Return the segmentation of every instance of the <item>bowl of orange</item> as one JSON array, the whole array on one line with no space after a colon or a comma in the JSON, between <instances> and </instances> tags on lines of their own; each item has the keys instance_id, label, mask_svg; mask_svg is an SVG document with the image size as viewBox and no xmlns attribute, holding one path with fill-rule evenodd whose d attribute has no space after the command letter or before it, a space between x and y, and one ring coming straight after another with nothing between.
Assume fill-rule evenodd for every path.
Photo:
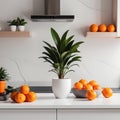
<instances>
[{"instance_id":1,"label":"bowl of orange","mask_svg":"<svg viewBox=\"0 0 120 120\"><path fill-rule=\"evenodd\" d=\"M74 94L76 98L86 98L86 94L87 90L79 90L75 88L72 88L72 93Z\"/></svg>"},{"instance_id":2,"label":"bowl of orange","mask_svg":"<svg viewBox=\"0 0 120 120\"><path fill-rule=\"evenodd\" d=\"M87 96L87 94L88 90L79 90L75 88L72 88L72 92L75 96L77 98L86 98ZM97 98L101 93L101 90L94 90L94 91L96 95Z\"/></svg>"},{"instance_id":3,"label":"bowl of orange","mask_svg":"<svg viewBox=\"0 0 120 120\"><path fill-rule=\"evenodd\" d=\"M85 98L90 96L91 94L92 98L98 97L101 93L101 89L102 90L100 85L94 80L92 80L88 82L87 80L82 79L74 83L74 85L72 89L72 93L74 94L76 98Z\"/></svg>"}]
</instances>

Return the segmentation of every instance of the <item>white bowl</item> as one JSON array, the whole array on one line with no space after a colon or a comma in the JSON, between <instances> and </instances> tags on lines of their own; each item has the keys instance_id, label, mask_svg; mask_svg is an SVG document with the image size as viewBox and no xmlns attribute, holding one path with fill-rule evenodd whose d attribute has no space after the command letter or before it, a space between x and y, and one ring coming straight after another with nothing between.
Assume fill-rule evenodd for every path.
<instances>
[{"instance_id":1,"label":"white bowl","mask_svg":"<svg viewBox=\"0 0 120 120\"><path fill-rule=\"evenodd\" d=\"M77 98L86 98L86 94L87 90L79 90L75 88L72 88L72 92L75 96ZM101 90L95 90L95 91L97 95L97 97L101 94Z\"/></svg>"}]
</instances>

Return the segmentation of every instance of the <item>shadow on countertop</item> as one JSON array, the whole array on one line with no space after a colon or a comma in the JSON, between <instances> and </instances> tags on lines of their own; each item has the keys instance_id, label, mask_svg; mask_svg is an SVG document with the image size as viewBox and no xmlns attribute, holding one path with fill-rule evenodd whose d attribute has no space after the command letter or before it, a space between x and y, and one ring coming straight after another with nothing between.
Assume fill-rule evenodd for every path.
<instances>
[{"instance_id":1,"label":"shadow on countertop","mask_svg":"<svg viewBox=\"0 0 120 120\"><path fill-rule=\"evenodd\" d=\"M35 92L38 93L52 93L52 87L50 86L30 86L30 90ZM16 89L19 90L19 88Z\"/></svg>"},{"instance_id":2,"label":"shadow on countertop","mask_svg":"<svg viewBox=\"0 0 120 120\"><path fill-rule=\"evenodd\" d=\"M30 86L31 91L33 91L37 93L52 93L52 87L50 86ZM120 93L120 88L112 88L113 92L116 93ZM18 87L17 90L19 89Z\"/></svg>"},{"instance_id":3,"label":"shadow on countertop","mask_svg":"<svg viewBox=\"0 0 120 120\"><path fill-rule=\"evenodd\" d=\"M120 93L120 88L112 88L113 92L116 93Z\"/></svg>"}]
</instances>

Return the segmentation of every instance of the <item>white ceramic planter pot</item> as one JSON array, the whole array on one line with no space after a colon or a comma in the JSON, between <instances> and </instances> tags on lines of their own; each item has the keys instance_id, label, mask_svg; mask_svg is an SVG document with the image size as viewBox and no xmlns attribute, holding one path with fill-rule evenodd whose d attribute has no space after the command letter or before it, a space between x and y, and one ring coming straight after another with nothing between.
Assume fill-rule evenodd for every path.
<instances>
[{"instance_id":1,"label":"white ceramic planter pot","mask_svg":"<svg viewBox=\"0 0 120 120\"><path fill-rule=\"evenodd\" d=\"M10 28L11 31L15 32L17 27L15 25L11 25Z\"/></svg>"},{"instance_id":2,"label":"white ceramic planter pot","mask_svg":"<svg viewBox=\"0 0 120 120\"><path fill-rule=\"evenodd\" d=\"M56 98L62 99L67 97L71 90L71 79L52 79L52 90Z\"/></svg>"},{"instance_id":3,"label":"white ceramic planter pot","mask_svg":"<svg viewBox=\"0 0 120 120\"><path fill-rule=\"evenodd\" d=\"M25 31L25 26L18 26L18 30L21 31Z\"/></svg>"}]
</instances>

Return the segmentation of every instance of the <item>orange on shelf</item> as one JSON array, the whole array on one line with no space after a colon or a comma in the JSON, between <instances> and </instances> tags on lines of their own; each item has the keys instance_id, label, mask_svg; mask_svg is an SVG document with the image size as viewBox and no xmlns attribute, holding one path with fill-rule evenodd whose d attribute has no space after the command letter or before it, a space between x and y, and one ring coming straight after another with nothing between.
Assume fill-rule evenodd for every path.
<instances>
[{"instance_id":1,"label":"orange on shelf","mask_svg":"<svg viewBox=\"0 0 120 120\"><path fill-rule=\"evenodd\" d=\"M94 90L90 90L86 92L86 96L88 100L94 100L97 96L96 92Z\"/></svg>"},{"instance_id":2,"label":"orange on shelf","mask_svg":"<svg viewBox=\"0 0 120 120\"><path fill-rule=\"evenodd\" d=\"M101 32L106 32L107 28L108 27L104 24L100 24L98 27L98 31Z\"/></svg>"},{"instance_id":3,"label":"orange on shelf","mask_svg":"<svg viewBox=\"0 0 120 120\"><path fill-rule=\"evenodd\" d=\"M111 24L107 26L107 31L110 32L115 32L115 25L113 24Z\"/></svg>"},{"instance_id":4,"label":"orange on shelf","mask_svg":"<svg viewBox=\"0 0 120 120\"><path fill-rule=\"evenodd\" d=\"M102 93L105 98L108 98L112 96L113 94L113 92L111 88L103 88Z\"/></svg>"},{"instance_id":5,"label":"orange on shelf","mask_svg":"<svg viewBox=\"0 0 120 120\"><path fill-rule=\"evenodd\" d=\"M92 24L89 28L90 32L97 32L98 30L98 25L94 24Z\"/></svg>"}]
</instances>

